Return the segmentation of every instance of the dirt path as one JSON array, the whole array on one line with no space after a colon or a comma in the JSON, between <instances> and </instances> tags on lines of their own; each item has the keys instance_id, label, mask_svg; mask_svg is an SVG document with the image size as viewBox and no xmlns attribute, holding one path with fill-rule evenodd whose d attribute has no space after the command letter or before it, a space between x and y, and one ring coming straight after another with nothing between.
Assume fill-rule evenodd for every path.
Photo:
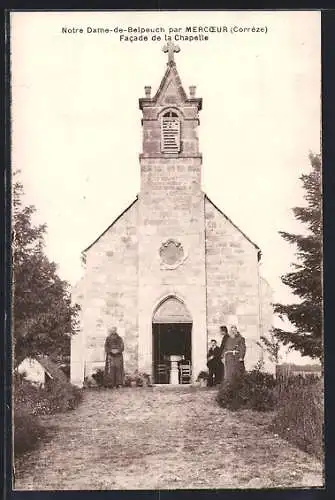
<instances>
[{"instance_id":1,"label":"dirt path","mask_svg":"<svg viewBox=\"0 0 335 500\"><path fill-rule=\"evenodd\" d=\"M85 393L84 401L78 409L70 413L44 418L47 423L58 426L57 434L39 449L20 459L16 465L15 490L58 490L89 489L93 490L126 489L163 489L309 487L322 485L322 467L318 461L267 431L271 415L252 412L248 410L236 413L221 409L215 401L215 391L204 389L165 389L153 388L91 391Z\"/></svg>"}]
</instances>

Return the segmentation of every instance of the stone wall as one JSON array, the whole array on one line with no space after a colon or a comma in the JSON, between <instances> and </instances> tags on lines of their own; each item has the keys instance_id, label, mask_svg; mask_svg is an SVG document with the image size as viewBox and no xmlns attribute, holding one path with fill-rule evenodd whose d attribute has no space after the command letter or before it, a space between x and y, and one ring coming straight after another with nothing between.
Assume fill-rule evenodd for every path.
<instances>
[{"instance_id":1,"label":"stone wall","mask_svg":"<svg viewBox=\"0 0 335 500\"><path fill-rule=\"evenodd\" d=\"M141 158L142 186L139 201L139 294L140 368L146 371L151 371L152 359L152 319L155 309L164 298L170 295L176 296L183 301L193 318L192 339L192 362L195 376L206 364L206 297L204 219L204 196L200 188L201 157L192 158ZM183 261L173 269L165 267L160 256L160 248L169 238L181 244L184 254Z\"/></svg>"},{"instance_id":2,"label":"stone wall","mask_svg":"<svg viewBox=\"0 0 335 500\"><path fill-rule=\"evenodd\" d=\"M141 170L141 187L139 201L139 368L145 371L151 372L152 364L152 318L156 308L167 296L176 296L183 302L192 316L192 361L194 378L206 365L207 344L206 333L206 289L205 266L204 196L201 190L201 168L202 158L198 150L198 135L197 135L199 103L196 99L187 101L176 69L174 65L167 70L155 99L150 99L139 102L143 113L143 152L140 156ZM162 154L161 139L161 117L168 110L174 111L180 119L181 147L178 154ZM185 257L178 265L172 268L165 267L160 255L161 248L167 240L172 240L181 245Z\"/></svg>"},{"instance_id":3,"label":"stone wall","mask_svg":"<svg viewBox=\"0 0 335 500\"><path fill-rule=\"evenodd\" d=\"M248 352L247 361L250 365L259 355L256 345L260 332L260 290L257 255L258 250L205 196L201 189L201 170L202 158L198 148L198 114L201 107L201 99L187 97L182 87L175 65L170 64L154 99L150 97L150 90L139 102L143 115L143 151L140 156L141 174L141 186L139 198L87 251L86 273L79 289L82 297L81 334L72 342L73 373L80 378L80 359L86 359L85 375L104 365L104 342L108 327L116 326L125 342L125 369L131 371L137 368L152 373L152 319L156 309L166 297L175 296L184 303L192 318L192 353L193 381L206 366L208 336L217 338L219 325L226 323L229 314L237 315L240 331L246 337ZM179 152L162 154L161 139L161 118L167 110L175 112L180 119L181 147ZM182 259L171 267L162 258L161 250L169 239L182 251Z\"/></svg>"},{"instance_id":4,"label":"stone wall","mask_svg":"<svg viewBox=\"0 0 335 500\"><path fill-rule=\"evenodd\" d=\"M161 119L164 113L171 110L179 116L181 128L181 155L189 157L198 153L198 141L197 128L199 124L198 112L200 103L198 99L188 100L183 88L177 71L175 66L170 66L164 76L157 94L154 99L140 99L139 103L143 113L143 156L160 155L162 150L161 145Z\"/></svg>"},{"instance_id":5,"label":"stone wall","mask_svg":"<svg viewBox=\"0 0 335 500\"><path fill-rule=\"evenodd\" d=\"M86 256L86 269L84 278L81 284L82 302L83 311L81 316L83 341L86 361L85 373L88 377L95 369L104 367L104 343L108 328L116 326L125 344L124 360L126 372L137 369L138 357L138 275L138 244L137 237L138 203L136 200L88 250Z\"/></svg>"},{"instance_id":6,"label":"stone wall","mask_svg":"<svg viewBox=\"0 0 335 500\"><path fill-rule=\"evenodd\" d=\"M235 317L240 332L246 339L247 348L246 367L250 369L260 358L260 349L256 343L260 335L260 315L258 250L214 205L206 196L205 203L206 237L206 264L207 286L207 323L208 337L220 340L219 329L220 325L228 325L231 316Z\"/></svg>"},{"instance_id":7,"label":"stone wall","mask_svg":"<svg viewBox=\"0 0 335 500\"><path fill-rule=\"evenodd\" d=\"M158 107L148 108L143 109L144 114L143 125L143 156L159 154L161 153L161 115L165 112L170 109L177 113L181 123L180 127L181 133L181 149L180 153L185 156L197 155L198 151L198 137L197 132L198 122L197 109L194 107L186 106L181 109L176 108L172 106L167 105Z\"/></svg>"}]
</instances>

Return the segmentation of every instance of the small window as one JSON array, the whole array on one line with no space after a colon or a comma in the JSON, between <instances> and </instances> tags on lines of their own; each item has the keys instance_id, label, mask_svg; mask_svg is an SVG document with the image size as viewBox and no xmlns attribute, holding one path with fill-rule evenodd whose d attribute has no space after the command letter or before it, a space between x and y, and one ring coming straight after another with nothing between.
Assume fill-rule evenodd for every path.
<instances>
[{"instance_id":1,"label":"small window","mask_svg":"<svg viewBox=\"0 0 335 500\"><path fill-rule=\"evenodd\" d=\"M175 112L169 111L163 115L162 121L161 138L162 152L167 153L178 153L180 150L180 121L178 116Z\"/></svg>"}]
</instances>

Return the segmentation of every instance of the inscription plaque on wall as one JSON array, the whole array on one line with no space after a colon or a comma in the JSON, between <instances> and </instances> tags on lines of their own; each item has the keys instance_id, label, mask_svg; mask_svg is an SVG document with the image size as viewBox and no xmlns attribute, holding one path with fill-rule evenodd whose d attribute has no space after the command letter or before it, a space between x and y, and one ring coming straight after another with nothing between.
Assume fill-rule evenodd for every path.
<instances>
[{"instance_id":1,"label":"inscription plaque on wall","mask_svg":"<svg viewBox=\"0 0 335 500\"><path fill-rule=\"evenodd\" d=\"M185 253L181 243L173 239L168 239L170 240L165 241L160 248L159 252L161 260L161 267L165 269L174 269L180 265L185 259Z\"/></svg>"}]
</instances>

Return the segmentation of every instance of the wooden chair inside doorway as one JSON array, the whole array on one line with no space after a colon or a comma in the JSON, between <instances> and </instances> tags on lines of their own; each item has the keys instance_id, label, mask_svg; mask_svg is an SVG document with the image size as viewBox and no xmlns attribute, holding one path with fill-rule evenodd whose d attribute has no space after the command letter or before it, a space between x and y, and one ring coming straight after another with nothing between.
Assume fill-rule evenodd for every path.
<instances>
[{"instance_id":1,"label":"wooden chair inside doorway","mask_svg":"<svg viewBox=\"0 0 335 500\"><path fill-rule=\"evenodd\" d=\"M170 373L169 367L167 363L163 363L159 362L161 363L157 363L156 368L156 375L157 383L162 383L167 384L169 383Z\"/></svg>"},{"instance_id":2,"label":"wooden chair inside doorway","mask_svg":"<svg viewBox=\"0 0 335 500\"><path fill-rule=\"evenodd\" d=\"M192 373L191 368L191 362L189 361L184 360L180 362L179 367L179 376L180 384L187 384L191 383L191 377Z\"/></svg>"}]
</instances>

